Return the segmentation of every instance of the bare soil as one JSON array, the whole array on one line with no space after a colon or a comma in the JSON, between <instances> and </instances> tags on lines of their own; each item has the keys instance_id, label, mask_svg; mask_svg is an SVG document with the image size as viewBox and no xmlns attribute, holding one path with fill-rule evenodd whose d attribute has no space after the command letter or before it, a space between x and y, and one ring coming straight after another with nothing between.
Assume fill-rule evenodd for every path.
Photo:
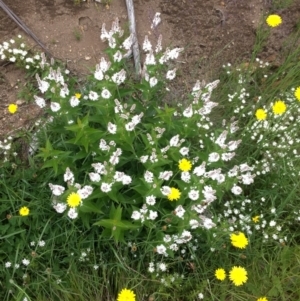
<instances>
[{"instance_id":1,"label":"bare soil","mask_svg":"<svg viewBox=\"0 0 300 301\"><path fill-rule=\"evenodd\" d=\"M256 36L256 29L264 14L269 11L272 0L134 0L139 45L143 43L145 34L149 35L151 40L156 40L159 34L163 34L163 46L176 46L185 47L185 51L178 60L178 69L181 70L177 79L179 96L193 85L197 79L209 80L215 77L223 64L238 62L249 61ZM30 29L53 55L57 59L64 61L69 69L80 76L88 74L101 57L106 46L100 39L101 25L105 22L109 29L111 22L118 16L122 27L128 24L127 12L124 0L112 0L110 5L101 4L90 0L79 5L75 5L73 0L2 0ZM27 102L19 96L20 91L24 91L26 84L23 73L11 64L1 64L0 69L0 137L16 129L28 126L42 113L33 103ZM271 32L270 43L265 47L261 57L274 62L279 61L282 42L295 28L300 16L300 2L296 0L292 7L275 11L283 17L283 25ZM29 45L38 49L36 45L10 18L5 12L0 9L0 42L6 41L20 34L26 38ZM162 23L154 30L149 30L155 12L162 12ZM8 114L7 107L11 103L16 103L20 106L18 112L13 115Z\"/></svg>"}]
</instances>

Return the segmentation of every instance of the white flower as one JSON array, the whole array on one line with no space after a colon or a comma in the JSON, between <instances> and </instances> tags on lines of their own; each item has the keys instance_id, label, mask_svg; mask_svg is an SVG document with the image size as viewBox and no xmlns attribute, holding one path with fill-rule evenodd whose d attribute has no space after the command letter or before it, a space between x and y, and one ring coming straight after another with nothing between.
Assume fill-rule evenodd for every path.
<instances>
[{"instance_id":1,"label":"white flower","mask_svg":"<svg viewBox=\"0 0 300 301\"><path fill-rule=\"evenodd\" d=\"M78 194L80 195L81 199L85 199L89 197L92 193L93 192L93 188L90 186L89 185L85 185L85 186L77 191Z\"/></svg>"},{"instance_id":2,"label":"white flower","mask_svg":"<svg viewBox=\"0 0 300 301\"><path fill-rule=\"evenodd\" d=\"M100 163L93 163L91 166L93 167L96 173L103 174L107 174L107 172L105 168L104 164Z\"/></svg>"},{"instance_id":3,"label":"white flower","mask_svg":"<svg viewBox=\"0 0 300 301\"><path fill-rule=\"evenodd\" d=\"M44 108L46 105L46 103L44 99L35 95L34 96L35 102L40 108Z\"/></svg>"},{"instance_id":4,"label":"white flower","mask_svg":"<svg viewBox=\"0 0 300 301\"><path fill-rule=\"evenodd\" d=\"M126 175L124 175L122 179L122 184L124 185L128 185L132 182L132 178L130 176Z\"/></svg>"},{"instance_id":5,"label":"white flower","mask_svg":"<svg viewBox=\"0 0 300 301\"><path fill-rule=\"evenodd\" d=\"M160 263L158 266L160 270L164 272L165 271L167 270L167 267L165 263Z\"/></svg>"},{"instance_id":6,"label":"white flower","mask_svg":"<svg viewBox=\"0 0 300 301\"><path fill-rule=\"evenodd\" d=\"M205 174L205 167L206 163L205 161L199 166L194 168L193 174L198 175L196 176L201 176Z\"/></svg>"},{"instance_id":7,"label":"white flower","mask_svg":"<svg viewBox=\"0 0 300 301\"><path fill-rule=\"evenodd\" d=\"M179 48L177 47L171 50L167 53L168 57L168 59L172 59L173 60L178 58L180 52L181 52L185 49L183 48Z\"/></svg>"},{"instance_id":8,"label":"white flower","mask_svg":"<svg viewBox=\"0 0 300 301\"><path fill-rule=\"evenodd\" d=\"M151 195L146 197L146 203L149 205L153 205L151 206L155 205L156 201L156 199L154 195Z\"/></svg>"},{"instance_id":9,"label":"white flower","mask_svg":"<svg viewBox=\"0 0 300 301\"><path fill-rule=\"evenodd\" d=\"M183 111L183 116L187 117L188 118L192 117L193 116L193 112L192 105L191 105Z\"/></svg>"},{"instance_id":10,"label":"white flower","mask_svg":"<svg viewBox=\"0 0 300 301\"><path fill-rule=\"evenodd\" d=\"M174 251L178 251L178 249L179 249L177 244L175 243L174 243L169 246L170 250Z\"/></svg>"},{"instance_id":11,"label":"white flower","mask_svg":"<svg viewBox=\"0 0 300 301\"><path fill-rule=\"evenodd\" d=\"M60 110L61 108L60 104L56 102L51 102L50 107L53 112L56 112Z\"/></svg>"},{"instance_id":12,"label":"white flower","mask_svg":"<svg viewBox=\"0 0 300 301\"><path fill-rule=\"evenodd\" d=\"M54 185L50 183L49 182L49 186L51 190L54 195L59 196L65 191L65 187L58 185Z\"/></svg>"},{"instance_id":13,"label":"white flower","mask_svg":"<svg viewBox=\"0 0 300 301\"><path fill-rule=\"evenodd\" d=\"M46 241L42 240L38 242L38 246L43 247L44 247L46 243L44 242Z\"/></svg>"},{"instance_id":14,"label":"white flower","mask_svg":"<svg viewBox=\"0 0 300 301\"><path fill-rule=\"evenodd\" d=\"M162 194L165 195L165 196L170 194L171 192L171 188L167 186L163 186L161 189Z\"/></svg>"},{"instance_id":15,"label":"white flower","mask_svg":"<svg viewBox=\"0 0 300 301\"><path fill-rule=\"evenodd\" d=\"M177 136L173 136L170 141L170 146L176 146L174 147L178 146L179 140L179 135L175 135Z\"/></svg>"},{"instance_id":16,"label":"white flower","mask_svg":"<svg viewBox=\"0 0 300 301\"><path fill-rule=\"evenodd\" d=\"M243 191L242 188L236 185L234 185L231 190L232 193L236 195L240 195Z\"/></svg>"},{"instance_id":17,"label":"white flower","mask_svg":"<svg viewBox=\"0 0 300 301\"><path fill-rule=\"evenodd\" d=\"M107 128L108 132L112 134L116 134L117 128L118 127L114 124L110 122L109 121Z\"/></svg>"},{"instance_id":18,"label":"white flower","mask_svg":"<svg viewBox=\"0 0 300 301\"><path fill-rule=\"evenodd\" d=\"M156 248L157 253L160 254L165 255L166 253L166 247L163 245L158 245Z\"/></svg>"},{"instance_id":19,"label":"white flower","mask_svg":"<svg viewBox=\"0 0 300 301\"><path fill-rule=\"evenodd\" d=\"M222 160L225 161L229 161L235 156L235 152L231 152L227 153L223 153L222 156Z\"/></svg>"},{"instance_id":20,"label":"white flower","mask_svg":"<svg viewBox=\"0 0 300 301\"><path fill-rule=\"evenodd\" d=\"M171 171L163 171L165 172L160 172L159 177L159 179L163 179L163 180L167 181L173 176L173 172Z\"/></svg>"},{"instance_id":21,"label":"white flower","mask_svg":"<svg viewBox=\"0 0 300 301\"><path fill-rule=\"evenodd\" d=\"M187 147L182 147L179 151L182 156L187 156L189 152L189 148Z\"/></svg>"},{"instance_id":22,"label":"white flower","mask_svg":"<svg viewBox=\"0 0 300 301\"><path fill-rule=\"evenodd\" d=\"M141 164L142 163L146 163L147 159L148 161L149 156L148 155L140 157Z\"/></svg>"},{"instance_id":23,"label":"white flower","mask_svg":"<svg viewBox=\"0 0 300 301\"><path fill-rule=\"evenodd\" d=\"M43 93L44 93L49 89L50 85L47 81L41 80L39 81L38 82L40 91Z\"/></svg>"},{"instance_id":24,"label":"white flower","mask_svg":"<svg viewBox=\"0 0 300 301\"><path fill-rule=\"evenodd\" d=\"M66 171L64 174L64 181L66 182L70 181L71 183L71 185L74 181L74 175L71 171L69 167L68 168L67 166Z\"/></svg>"},{"instance_id":25,"label":"white flower","mask_svg":"<svg viewBox=\"0 0 300 301\"><path fill-rule=\"evenodd\" d=\"M66 204L62 203L58 203L54 205L53 206L53 207L56 211L58 213L62 213L66 210L67 206Z\"/></svg>"},{"instance_id":26,"label":"white flower","mask_svg":"<svg viewBox=\"0 0 300 301\"><path fill-rule=\"evenodd\" d=\"M70 208L68 212L68 217L72 219L76 219L78 216L78 211L77 213L76 208Z\"/></svg>"},{"instance_id":27,"label":"white flower","mask_svg":"<svg viewBox=\"0 0 300 301\"><path fill-rule=\"evenodd\" d=\"M144 178L147 183L151 183L153 182L154 176L152 172L148 171L146 171L144 175Z\"/></svg>"},{"instance_id":28,"label":"white flower","mask_svg":"<svg viewBox=\"0 0 300 301\"><path fill-rule=\"evenodd\" d=\"M199 299L203 299L204 297L205 296L201 293L199 293L198 296Z\"/></svg>"},{"instance_id":29,"label":"white flower","mask_svg":"<svg viewBox=\"0 0 300 301\"><path fill-rule=\"evenodd\" d=\"M105 89L103 89L101 93L102 98L109 99L112 95L109 90Z\"/></svg>"},{"instance_id":30,"label":"white flower","mask_svg":"<svg viewBox=\"0 0 300 301\"><path fill-rule=\"evenodd\" d=\"M178 69L174 68L173 70L169 70L166 75L166 79L173 80L176 76L176 70Z\"/></svg>"},{"instance_id":31,"label":"white flower","mask_svg":"<svg viewBox=\"0 0 300 301\"><path fill-rule=\"evenodd\" d=\"M104 181L101 185L101 188L100 188L102 192L108 193L107 192L111 191L111 188L112 184L106 183Z\"/></svg>"},{"instance_id":32,"label":"white flower","mask_svg":"<svg viewBox=\"0 0 300 301\"><path fill-rule=\"evenodd\" d=\"M185 211L185 210L182 205L180 205L176 207L174 213L175 211L175 215L178 216L178 217L183 219Z\"/></svg>"},{"instance_id":33,"label":"white flower","mask_svg":"<svg viewBox=\"0 0 300 301\"><path fill-rule=\"evenodd\" d=\"M91 90L88 96L90 100L95 101L99 98L99 96L96 92L92 91Z\"/></svg>"},{"instance_id":34,"label":"white flower","mask_svg":"<svg viewBox=\"0 0 300 301\"><path fill-rule=\"evenodd\" d=\"M212 221L210 218L204 218L203 220L203 224L204 228L209 229L210 229L216 226Z\"/></svg>"},{"instance_id":35,"label":"white flower","mask_svg":"<svg viewBox=\"0 0 300 301\"><path fill-rule=\"evenodd\" d=\"M99 265L93 265L94 270L98 270L99 269Z\"/></svg>"},{"instance_id":36,"label":"white flower","mask_svg":"<svg viewBox=\"0 0 300 301\"><path fill-rule=\"evenodd\" d=\"M271 220L269 224L270 226L271 227L272 227L276 226L276 221L272 220Z\"/></svg>"},{"instance_id":37,"label":"white flower","mask_svg":"<svg viewBox=\"0 0 300 301\"><path fill-rule=\"evenodd\" d=\"M145 63L143 64L148 65L154 65L156 64L155 57L152 50L151 52L150 50L150 52L146 54Z\"/></svg>"},{"instance_id":38,"label":"white flower","mask_svg":"<svg viewBox=\"0 0 300 301\"><path fill-rule=\"evenodd\" d=\"M135 210L135 212L134 210L131 216L132 219L137 220L141 219L141 213L140 212Z\"/></svg>"},{"instance_id":39,"label":"white flower","mask_svg":"<svg viewBox=\"0 0 300 301\"><path fill-rule=\"evenodd\" d=\"M30 241L30 246L35 246L35 242L33 240L31 243Z\"/></svg>"},{"instance_id":40,"label":"white flower","mask_svg":"<svg viewBox=\"0 0 300 301\"><path fill-rule=\"evenodd\" d=\"M124 49L129 50L131 47L133 43L134 36L133 34L129 34L131 35L124 41L122 45Z\"/></svg>"},{"instance_id":41,"label":"white flower","mask_svg":"<svg viewBox=\"0 0 300 301\"><path fill-rule=\"evenodd\" d=\"M189 172L182 172L181 174L181 178L184 182L189 183L190 181L191 176Z\"/></svg>"},{"instance_id":42,"label":"white flower","mask_svg":"<svg viewBox=\"0 0 300 301\"><path fill-rule=\"evenodd\" d=\"M126 72L123 68L121 71L114 74L113 75L111 78L112 78L112 81L118 85L119 85L125 81L126 77Z\"/></svg>"},{"instance_id":43,"label":"white flower","mask_svg":"<svg viewBox=\"0 0 300 301\"><path fill-rule=\"evenodd\" d=\"M200 225L198 221L194 219L191 219L189 223L191 227L191 229L197 229Z\"/></svg>"},{"instance_id":44,"label":"white flower","mask_svg":"<svg viewBox=\"0 0 300 301\"><path fill-rule=\"evenodd\" d=\"M100 66L101 71L103 71L105 73L109 68L111 64L109 61L108 63L104 57L102 57L100 61L99 68Z\"/></svg>"},{"instance_id":45,"label":"white flower","mask_svg":"<svg viewBox=\"0 0 300 301\"><path fill-rule=\"evenodd\" d=\"M212 189L212 187L210 186L204 186L204 190L203 188L202 192L204 196L206 201L210 203L217 199L216 195L215 197L216 190Z\"/></svg>"},{"instance_id":46,"label":"white flower","mask_svg":"<svg viewBox=\"0 0 300 301\"><path fill-rule=\"evenodd\" d=\"M133 131L135 127L135 124L132 122L128 122L130 123L125 124L125 129L128 131Z\"/></svg>"},{"instance_id":47,"label":"white flower","mask_svg":"<svg viewBox=\"0 0 300 301\"><path fill-rule=\"evenodd\" d=\"M104 74L103 73L100 69L101 68L99 68L95 70L94 75L95 79L99 80L100 81L104 78Z\"/></svg>"},{"instance_id":48,"label":"white flower","mask_svg":"<svg viewBox=\"0 0 300 301\"><path fill-rule=\"evenodd\" d=\"M74 107L78 106L80 102L78 98L74 96L72 96L70 100L70 104L73 108Z\"/></svg>"},{"instance_id":49,"label":"white flower","mask_svg":"<svg viewBox=\"0 0 300 301\"><path fill-rule=\"evenodd\" d=\"M152 50L152 45L148 38L148 35L145 35L145 38L143 44L143 50L146 52Z\"/></svg>"},{"instance_id":50,"label":"white flower","mask_svg":"<svg viewBox=\"0 0 300 301\"><path fill-rule=\"evenodd\" d=\"M191 189L189 193L188 194L188 195L190 199L195 201L199 199L199 191L194 189Z\"/></svg>"},{"instance_id":51,"label":"white flower","mask_svg":"<svg viewBox=\"0 0 300 301\"><path fill-rule=\"evenodd\" d=\"M149 210L149 215L148 219L153 220L155 220L157 218L158 214L156 211Z\"/></svg>"},{"instance_id":52,"label":"white flower","mask_svg":"<svg viewBox=\"0 0 300 301\"><path fill-rule=\"evenodd\" d=\"M220 159L220 155L218 153L214 152L212 153L210 153L208 159L209 162L216 162Z\"/></svg>"},{"instance_id":53,"label":"white flower","mask_svg":"<svg viewBox=\"0 0 300 301\"><path fill-rule=\"evenodd\" d=\"M252 179L256 176L254 175L250 175L252 174L248 172L248 173L242 175L238 178L242 181L243 184L248 185L252 184L254 181L254 179Z\"/></svg>"},{"instance_id":54,"label":"white flower","mask_svg":"<svg viewBox=\"0 0 300 301\"><path fill-rule=\"evenodd\" d=\"M90 173L89 174L90 180L93 182L99 182L101 180L101 176L97 173L92 172Z\"/></svg>"},{"instance_id":55,"label":"white flower","mask_svg":"<svg viewBox=\"0 0 300 301\"><path fill-rule=\"evenodd\" d=\"M152 273L155 271L154 264L155 263L150 262L149 265L148 270L151 274Z\"/></svg>"},{"instance_id":56,"label":"white flower","mask_svg":"<svg viewBox=\"0 0 300 301\"><path fill-rule=\"evenodd\" d=\"M5 264L5 268L7 268L11 267L12 263L11 265L11 262L6 262Z\"/></svg>"},{"instance_id":57,"label":"white flower","mask_svg":"<svg viewBox=\"0 0 300 301\"><path fill-rule=\"evenodd\" d=\"M109 151L110 147L111 146L107 145L106 141L103 139L100 140L99 148L103 151Z\"/></svg>"},{"instance_id":58,"label":"white flower","mask_svg":"<svg viewBox=\"0 0 300 301\"><path fill-rule=\"evenodd\" d=\"M122 53L118 50L113 56L114 62L120 62L122 59Z\"/></svg>"},{"instance_id":59,"label":"white flower","mask_svg":"<svg viewBox=\"0 0 300 301\"><path fill-rule=\"evenodd\" d=\"M31 262L27 259L25 257L22 261L22 263L23 265L28 266L30 263Z\"/></svg>"},{"instance_id":60,"label":"white flower","mask_svg":"<svg viewBox=\"0 0 300 301\"><path fill-rule=\"evenodd\" d=\"M151 25L151 29L153 29L157 27L161 21L161 16L160 18L161 13L157 12L156 12Z\"/></svg>"},{"instance_id":61,"label":"white flower","mask_svg":"<svg viewBox=\"0 0 300 301\"><path fill-rule=\"evenodd\" d=\"M149 80L150 87L154 87L158 82L157 78L155 77L151 77Z\"/></svg>"}]
</instances>

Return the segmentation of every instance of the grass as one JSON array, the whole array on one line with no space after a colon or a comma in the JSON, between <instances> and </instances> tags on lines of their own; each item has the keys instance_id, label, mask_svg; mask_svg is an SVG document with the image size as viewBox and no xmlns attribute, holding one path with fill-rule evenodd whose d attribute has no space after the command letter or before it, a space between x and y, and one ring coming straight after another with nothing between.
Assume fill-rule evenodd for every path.
<instances>
[{"instance_id":1,"label":"grass","mask_svg":"<svg viewBox=\"0 0 300 301\"><path fill-rule=\"evenodd\" d=\"M1 214L0 229L0 260L5 264L8 260L12 263L11 267L1 267L0 286L1 291L0 296L2 301L23 300L52 301L115 300L118 293L126 286L135 292L137 300L186 301L199 300L199 294L203 292L204 298L217 301L254 300L266 296L268 300L300 300L299 288L300 278L300 239L298 228L297 211L300 215L298 175L300 171L299 159L295 160L293 173L289 168L290 157L281 158L277 157L274 171L266 175L257 176L254 184L246 193L247 198L251 200L252 208L251 215L264 213L258 224L261 228L257 229L253 223L252 234L249 238L249 246L245 249L234 249L230 244L226 230L227 224L220 224L218 231L207 231L206 236L199 236L172 258L157 257L146 237L142 242L133 234L130 240L115 241L110 234L100 235L99 227L76 223L67 218L57 218L57 214L51 208L48 184L54 176L54 172L41 168L42 162L33 158L28 161L21 161L16 158L17 170L8 163L2 165L0 179L0 210ZM269 104L285 92L300 85L299 62L300 50L299 46L300 32L299 27L285 42L281 65L263 67L255 60L267 39L267 32L263 30L259 31L251 62L245 66L235 66L228 68L220 75L221 83L213 97L221 103L215 117L221 127L222 119L229 119L233 114L241 124L240 135L245 134L245 128L253 123L254 106L261 106ZM248 138L236 157L254 161L264 155L264 150L260 144L252 141L248 132ZM243 287L236 287L228 279L228 273L233 266L244 266L248 273L248 281ZM20 204L24 205L29 204L33 214L29 217L19 218L18 211ZM148 273L149 264L155 261L157 265L166 262L168 269L166 273L160 268L154 273ZM230 202L230 196L224 195L214 207L215 212L225 212L224 202ZM225 268L227 277L222 283L214 277L214 271L219 268ZM242 87L249 93L246 104L241 103ZM271 236L288 237L282 240L266 239L262 232ZM228 93L238 95L228 103ZM275 221L280 230L269 225L271 221ZM26 258L32 262L27 266L21 263ZM231 204L240 210L241 202ZM239 84L241 74L244 80L243 84ZM38 245L40 241L45 241L45 246ZM261 103L257 104L258 97L262 97ZM298 149L299 139L294 147ZM79 34L74 31L75 39ZM20 264L19 269L14 264ZM264 219L267 224L263 227Z\"/></svg>"}]
</instances>

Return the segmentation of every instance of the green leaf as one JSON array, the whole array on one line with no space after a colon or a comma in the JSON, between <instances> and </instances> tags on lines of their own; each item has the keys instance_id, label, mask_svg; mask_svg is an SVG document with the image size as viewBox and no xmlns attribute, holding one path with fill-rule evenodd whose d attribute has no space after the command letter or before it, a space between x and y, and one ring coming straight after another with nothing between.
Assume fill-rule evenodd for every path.
<instances>
[{"instance_id":1,"label":"green leaf","mask_svg":"<svg viewBox=\"0 0 300 301\"><path fill-rule=\"evenodd\" d=\"M94 225L103 226L103 227L111 229L115 231L118 228L124 230L136 229L140 227L137 225L135 225L130 222L125 220L108 219L104 219L95 223L94 224Z\"/></svg>"},{"instance_id":2,"label":"green leaf","mask_svg":"<svg viewBox=\"0 0 300 301\"><path fill-rule=\"evenodd\" d=\"M99 213L99 214L103 213L99 208L97 205L90 201L86 200L84 201L82 206L80 206L79 210L82 212L88 213L89 212Z\"/></svg>"}]
</instances>

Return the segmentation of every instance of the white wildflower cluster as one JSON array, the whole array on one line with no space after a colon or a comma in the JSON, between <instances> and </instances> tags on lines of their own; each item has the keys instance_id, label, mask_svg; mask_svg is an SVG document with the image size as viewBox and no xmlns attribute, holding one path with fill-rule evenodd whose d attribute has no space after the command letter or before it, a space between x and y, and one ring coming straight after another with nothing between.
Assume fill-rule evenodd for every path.
<instances>
[{"instance_id":1,"label":"white wildflower cluster","mask_svg":"<svg viewBox=\"0 0 300 301\"><path fill-rule=\"evenodd\" d=\"M158 82L155 72L151 66L159 64L162 65L166 63L170 60L174 60L178 58L179 54L183 51L183 48L178 48L178 47L171 49L167 48L165 52L161 54L162 48L162 35L159 36L155 50L153 50L153 47L149 39L148 35L146 35L143 44L143 49L146 54L142 72L143 77L149 84L150 88L155 87ZM176 76L176 68L168 70L166 74L166 79L173 80ZM153 24L159 20L159 13L157 13Z\"/></svg>"},{"instance_id":2,"label":"white wildflower cluster","mask_svg":"<svg viewBox=\"0 0 300 301\"><path fill-rule=\"evenodd\" d=\"M115 108L114 109L115 113L119 118L120 123L125 127L125 130L129 132L134 131L135 127L140 123L144 114L142 111L140 114L136 114L134 115L133 113L136 107L137 106L133 105L129 108L126 103L124 105L120 103L121 102L117 99L114 100L115 104Z\"/></svg>"},{"instance_id":3,"label":"white wildflower cluster","mask_svg":"<svg viewBox=\"0 0 300 301\"><path fill-rule=\"evenodd\" d=\"M80 254L79 261L81 262L85 262L89 261L89 254L91 250L90 248L85 249L87 250L82 250Z\"/></svg>"},{"instance_id":4,"label":"white wildflower cluster","mask_svg":"<svg viewBox=\"0 0 300 301\"><path fill-rule=\"evenodd\" d=\"M41 56L37 54L32 56L32 55L33 54L26 50L26 46L25 45L22 41L22 36L18 34L17 41L16 41L12 38L11 40L7 42L7 41L0 44L0 59L2 60L6 60L14 63L16 62L20 63L25 66L26 69L34 69L34 70L40 67L40 63L42 59L42 57Z\"/></svg>"},{"instance_id":5,"label":"white wildflower cluster","mask_svg":"<svg viewBox=\"0 0 300 301\"><path fill-rule=\"evenodd\" d=\"M134 210L132 213L131 217L132 219L138 221L139 219L142 223L146 220L156 220L158 216L158 212L156 210L152 210L154 205L156 204L156 198L154 195L150 195L145 198L146 200L141 209L139 210Z\"/></svg>"},{"instance_id":6,"label":"white wildflower cluster","mask_svg":"<svg viewBox=\"0 0 300 301\"><path fill-rule=\"evenodd\" d=\"M119 36L117 37L122 37L124 32L120 27L119 24L119 20L117 17L113 23L112 22L112 27L110 31L107 31L106 29L106 25L107 24L103 23L101 31L100 39L103 41L108 41L110 49L111 48L115 48L117 44L116 38L115 35Z\"/></svg>"},{"instance_id":7,"label":"white wildflower cluster","mask_svg":"<svg viewBox=\"0 0 300 301\"><path fill-rule=\"evenodd\" d=\"M228 231L232 232L237 231L242 231L246 233L250 236L255 232L260 232L264 242L268 242L273 241L283 243L287 241L287 237L282 230L283 230L283 225L277 224L276 220L278 219L276 209L272 208L264 210L269 213L268 214L257 212L257 208L262 208L261 204L263 204L265 208L267 205L266 199L263 197L257 200L252 200L244 198L236 199L224 202L224 210L222 214L220 213L218 217L218 221L224 224L224 220L227 220L228 227Z\"/></svg>"},{"instance_id":8,"label":"white wildflower cluster","mask_svg":"<svg viewBox=\"0 0 300 301\"><path fill-rule=\"evenodd\" d=\"M8 162L11 156L11 155L15 156L18 154L16 153L12 153L12 140L13 140L12 136L8 136L8 137L1 141L0 139L0 153L3 157L2 163Z\"/></svg>"},{"instance_id":9,"label":"white wildflower cluster","mask_svg":"<svg viewBox=\"0 0 300 301\"><path fill-rule=\"evenodd\" d=\"M37 242L33 241L30 242L30 246L32 247L36 246L40 247L44 247L46 244L47 243L43 240L38 240Z\"/></svg>"},{"instance_id":10,"label":"white wildflower cluster","mask_svg":"<svg viewBox=\"0 0 300 301\"><path fill-rule=\"evenodd\" d=\"M70 206L66 200L67 196L65 194L65 187L60 185L56 185L49 182L49 186L53 196L52 199L52 205L56 212L61 213L67 210L69 205L68 213L67 214L69 218L74 219L78 218L78 213L77 206ZM93 188L89 185L82 186L81 184L75 183L75 179L74 174L70 169L71 168L66 168L66 172L64 174L64 180L67 184L69 189L75 190L77 195L80 197L80 201L79 205L82 205L82 200L86 199L93 193ZM63 201L61 200L63 197Z\"/></svg>"},{"instance_id":11,"label":"white wildflower cluster","mask_svg":"<svg viewBox=\"0 0 300 301\"><path fill-rule=\"evenodd\" d=\"M179 250L180 246L186 244L192 239L192 235L190 231L185 230L184 229L180 235L175 234L171 235L166 234L163 239L164 243L156 246L156 253L168 257L168 251L170 251L175 252Z\"/></svg>"},{"instance_id":12,"label":"white wildflower cluster","mask_svg":"<svg viewBox=\"0 0 300 301\"><path fill-rule=\"evenodd\" d=\"M280 170L285 174L289 174L295 177L298 176L297 168L300 158L300 154L298 148L300 141L300 137L297 125L299 120L300 108L299 104L294 95L294 88L293 90L285 93L280 96L281 99L276 100L268 106L262 106L267 115L265 120L257 120L245 129L246 132L251 134L251 138L258 146L263 156L260 160L255 163L256 175L265 174L282 166L283 165L277 163L284 161L284 169ZM276 102L280 102L283 107L282 113L276 113ZM258 107L259 103L255 106ZM284 159L289 158L289 160Z\"/></svg>"}]
</instances>

